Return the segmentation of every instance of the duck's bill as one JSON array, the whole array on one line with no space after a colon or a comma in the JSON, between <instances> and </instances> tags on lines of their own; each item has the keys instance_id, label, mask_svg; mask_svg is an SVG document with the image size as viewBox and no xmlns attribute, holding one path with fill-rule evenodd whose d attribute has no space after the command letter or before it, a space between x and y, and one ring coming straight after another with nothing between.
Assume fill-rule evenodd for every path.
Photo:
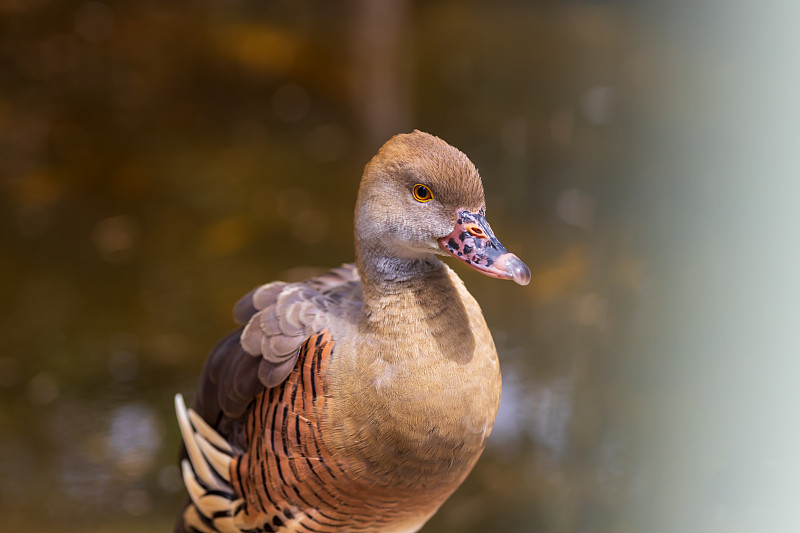
<instances>
[{"instance_id":1,"label":"duck's bill","mask_svg":"<svg viewBox=\"0 0 800 533\"><path fill-rule=\"evenodd\" d=\"M503 279L510 279L521 285L526 285L530 282L531 276L529 268L515 255L509 252L505 248L495 236L482 212L476 213L461 209L458 213L458 220L452 233L438 240L440 248L449 254L466 263L476 270L488 276Z\"/></svg>"}]
</instances>

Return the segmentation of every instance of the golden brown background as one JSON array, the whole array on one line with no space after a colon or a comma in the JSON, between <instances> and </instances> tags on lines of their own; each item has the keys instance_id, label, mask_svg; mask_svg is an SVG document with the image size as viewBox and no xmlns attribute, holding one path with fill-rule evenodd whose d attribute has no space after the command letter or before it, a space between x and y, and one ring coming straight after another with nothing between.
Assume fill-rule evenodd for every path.
<instances>
[{"instance_id":1,"label":"golden brown background","mask_svg":"<svg viewBox=\"0 0 800 533\"><path fill-rule=\"evenodd\" d=\"M469 155L484 175L490 221L501 240L532 267L533 281L525 289L456 267L481 305L496 339L505 378L501 410L488 450L467 482L423 531L428 532L516 532L795 531L798 428L796 316L797 217L792 215L799 173L792 154L797 82L790 57L795 12L779 3L699 3L685 8L666 2L587 1L283 1L223 0L212 2L1 0L0 13L0 531L61 532L168 531L183 497L176 464L179 436L171 407L176 391L191 397L205 354L232 326L231 307L252 286L275 279L293 280L352 259L352 211L361 169L377 148L392 134L418 128L440 136Z\"/></svg>"}]
</instances>

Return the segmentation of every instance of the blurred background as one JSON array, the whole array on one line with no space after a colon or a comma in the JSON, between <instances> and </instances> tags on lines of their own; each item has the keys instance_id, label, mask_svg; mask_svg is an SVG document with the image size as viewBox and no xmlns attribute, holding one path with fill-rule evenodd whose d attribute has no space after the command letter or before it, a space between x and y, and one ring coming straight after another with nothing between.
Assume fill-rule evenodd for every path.
<instances>
[{"instance_id":1,"label":"blurred background","mask_svg":"<svg viewBox=\"0 0 800 533\"><path fill-rule=\"evenodd\" d=\"M530 287L498 282L454 265L481 304L498 346L504 377L502 406L489 446L471 477L422 531L427 532L798 532L800 434L798 307L800 164L798 160L798 8L779 0L681 3L616 0L461 1L351 0L347 2L235 0L211 2L0 0L0 531L59 532L170 531L183 497L176 461L179 437L171 405L176 391L192 397L207 350L232 327L231 306L250 288L273 279L297 280L352 259L352 212L362 167L388 136L418 128L440 136L469 155L483 174L492 229L534 272Z\"/></svg>"}]
</instances>

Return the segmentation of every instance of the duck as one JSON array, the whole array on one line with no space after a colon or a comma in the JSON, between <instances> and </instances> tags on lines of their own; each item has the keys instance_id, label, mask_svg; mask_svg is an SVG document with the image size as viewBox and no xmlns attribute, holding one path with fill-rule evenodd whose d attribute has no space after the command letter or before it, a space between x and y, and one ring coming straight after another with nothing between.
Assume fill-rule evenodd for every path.
<instances>
[{"instance_id":1,"label":"duck","mask_svg":"<svg viewBox=\"0 0 800 533\"><path fill-rule=\"evenodd\" d=\"M419 531L466 478L486 446L498 410L502 380L496 348L481 310L458 275L438 257L451 257L488 276L527 285L531 276L529 268L497 240L487 220L483 185L478 170L465 154L434 135L417 130L390 138L365 167L358 191L354 221L355 261L302 282L273 282L255 288L235 305L233 315L239 327L213 347L204 365L193 407L188 409L180 393L174 401L184 447L181 472L188 497L175 527L177 532L282 533L354 532L407 533Z\"/></svg>"}]
</instances>

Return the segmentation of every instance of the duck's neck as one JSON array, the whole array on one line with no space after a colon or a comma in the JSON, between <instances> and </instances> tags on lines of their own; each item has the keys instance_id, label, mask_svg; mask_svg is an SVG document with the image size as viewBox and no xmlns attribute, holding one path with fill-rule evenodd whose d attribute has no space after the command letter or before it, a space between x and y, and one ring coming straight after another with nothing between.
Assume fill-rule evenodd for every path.
<instances>
[{"instance_id":1,"label":"duck's neck","mask_svg":"<svg viewBox=\"0 0 800 533\"><path fill-rule=\"evenodd\" d=\"M386 256L374 253L357 253L356 263L363 286L363 301L361 325L376 340L393 344L392 349L384 352L394 354L398 357L450 358L470 357L474 344L469 327L469 320L460 295L449 270L444 264L432 255L412 260ZM425 354L418 353L420 348L430 344L432 349L427 349Z\"/></svg>"},{"instance_id":2,"label":"duck's neck","mask_svg":"<svg viewBox=\"0 0 800 533\"><path fill-rule=\"evenodd\" d=\"M408 259L388 256L374 251L358 251L356 265L362 281L364 298L363 305L363 316L367 323L377 326L384 324L393 331L398 317L409 312L414 313L421 303L437 306L435 295L450 292L441 286L447 277L443 263L432 255L415 259Z\"/></svg>"}]
</instances>

